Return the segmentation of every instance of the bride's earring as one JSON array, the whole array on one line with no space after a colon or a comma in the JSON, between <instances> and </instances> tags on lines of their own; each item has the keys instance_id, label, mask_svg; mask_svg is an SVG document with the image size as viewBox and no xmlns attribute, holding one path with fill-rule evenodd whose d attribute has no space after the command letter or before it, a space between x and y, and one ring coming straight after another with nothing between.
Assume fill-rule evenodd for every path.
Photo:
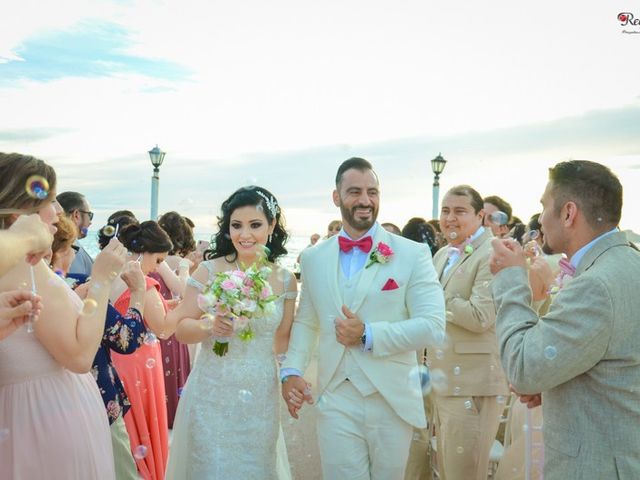
<instances>
[{"instance_id":1,"label":"bride's earring","mask_svg":"<svg viewBox=\"0 0 640 480\"><path fill-rule=\"evenodd\" d=\"M268 239L268 243L271 243L272 241L272 234L269 234Z\"/></svg>"}]
</instances>

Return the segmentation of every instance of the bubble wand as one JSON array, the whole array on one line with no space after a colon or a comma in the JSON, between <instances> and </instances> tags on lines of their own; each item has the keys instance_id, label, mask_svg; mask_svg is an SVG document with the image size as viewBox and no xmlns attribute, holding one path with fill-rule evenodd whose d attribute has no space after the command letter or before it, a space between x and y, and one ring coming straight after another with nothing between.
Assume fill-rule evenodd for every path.
<instances>
[{"instance_id":1,"label":"bubble wand","mask_svg":"<svg viewBox=\"0 0 640 480\"><path fill-rule=\"evenodd\" d=\"M37 293L36 289L35 278L34 266L30 266L30 274L31 286L32 302L33 302ZM27 333L33 333L34 329L33 324L35 317L33 310L33 304L32 306L32 310L29 314L27 323L26 328Z\"/></svg>"}]
</instances>

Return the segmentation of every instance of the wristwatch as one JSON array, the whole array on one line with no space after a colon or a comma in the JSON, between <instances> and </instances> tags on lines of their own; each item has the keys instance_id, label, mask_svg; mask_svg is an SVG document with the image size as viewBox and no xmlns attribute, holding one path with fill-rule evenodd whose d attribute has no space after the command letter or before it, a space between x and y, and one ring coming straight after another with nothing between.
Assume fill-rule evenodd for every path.
<instances>
[{"instance_id":1,"label":"wristwatch","mask_svg":"<svg viewBox=\"0 0 640 480\"><path fill-rule=\"evenodd\" d=\"M364 346L366 345L366 326L363 331L363 333L360 337L361 345Z\"/></svg>"}]
</instances>

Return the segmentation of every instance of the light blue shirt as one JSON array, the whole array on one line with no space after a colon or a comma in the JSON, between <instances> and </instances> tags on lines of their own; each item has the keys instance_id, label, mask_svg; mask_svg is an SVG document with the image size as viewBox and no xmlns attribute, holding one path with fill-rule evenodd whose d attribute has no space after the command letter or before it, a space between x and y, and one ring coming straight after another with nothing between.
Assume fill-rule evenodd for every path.
<instances>
[{"instance_id":1,"label":"light blue shirt","mask_svg":"<svg viewBox=\"0 0 640 480\"><path fill-rule=\"evenodd\" d=\"M349 279L363 269L369 257L370 252L364 252L358 247L354 247L348 252L339 251L339 258L342 271L346 278ZM373 239L379 225L376 222L361 238L369 236ZM343 229L339 232L339 236L347 238L351 240L359 240L351 238ZM371 249L375 248L375 244Z\"/></svg>"},{"instance_id":2,"label":"light blue shirt","mask_svg":"<svg viewBox=\"0 0 640 480\"><path fill-rule=\"evenodd\" d=\"M455 263L458 259L462 253L460 252L453 252L449 257L446 265L443 271L444 276L448 271ZM482 226L480 226L473 235L470 236L468 242L469 244L476 240L480 236L485 232L485 228Z\"/></svg>"},{"instance_id":3,"label":"light blue shirt","mask_svg":"<svg viewBox=\"0 0 640 480\"><path fill-rule=\"evenodd\" d=\"M342 271L346 278L349 279L363 269L369 257L371 251L376 247L373 244L370 252L364 252L358 247L354 247L348 252L339 251L339 258ZM366 338L365 343L362 348L363 351L371 351L373 341L371 329L368 323L365 323L365 328L364 333ZM379 225L376 222L361 238L369 236L373 239ZM342 228L338 235L353 240L359 240L351 238Z\"/></svg>"},{"instance_id":4,"label":"light blue shirt","mask_svg":"<svg viewBox=\"0 0 640 480\"><path fill-rule=\"evenodd\" d=\"M619 231L617 227L597 237L574 253L570 260L570 264L576 269L581 260L584 256L597 242L603 238Z\"/></svg>"}]
</instances>

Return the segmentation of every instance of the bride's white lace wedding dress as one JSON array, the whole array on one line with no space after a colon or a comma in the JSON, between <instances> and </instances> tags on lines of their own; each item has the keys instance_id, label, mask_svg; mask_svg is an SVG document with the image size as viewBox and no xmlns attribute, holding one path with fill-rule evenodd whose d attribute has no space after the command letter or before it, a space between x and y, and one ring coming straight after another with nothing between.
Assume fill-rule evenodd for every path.
<instances>
[{"instance_id":1,"label":"bride's white lace wedding dress","mask_svg":"<svg viewBox=\"0 0 640 480\"><path fill-rule=\"evenodd\" d=\"M277 366L273 351L274 334L283 316L284 300L296 294L286 293L277 300L274 314L251 323L256 336L249 342L244 342L235 336L231 338L227 355L219 358L212 350L214 339L205 340L181 396L175 419L166 478L170 480L199 479L260 479L289 480L291 476L280 423L280 388L277 376ZM202 291L204 286L193 280L189 283ZM210 271L210 282L213 276L210 262L202 262Z\"/></svg>"}]
</instances>

